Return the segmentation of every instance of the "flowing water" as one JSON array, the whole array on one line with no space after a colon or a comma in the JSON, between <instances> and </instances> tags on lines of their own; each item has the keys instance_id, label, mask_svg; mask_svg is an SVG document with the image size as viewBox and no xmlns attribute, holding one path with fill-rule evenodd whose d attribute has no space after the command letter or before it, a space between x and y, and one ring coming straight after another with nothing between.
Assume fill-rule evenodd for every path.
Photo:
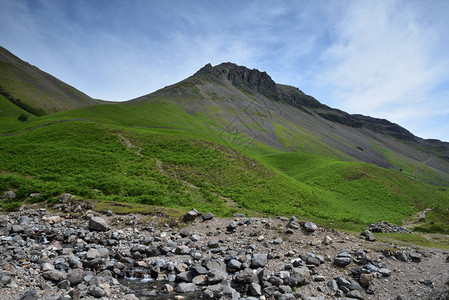
<instances>
[{"instance_id":1,"label":"flowing water","mask_svg":"<svg viewBox=\"0 0 449 300\"><path fill-rule=\"evenodd\" d=\"M119 280L121 284L130 288L139 299L144 300L150 300L148 299L157 300L163 300L174 299L178 295L182 295L185 300L191 300L200 299L201 291L180 294L175 292L171 293L167 293L162 290L165 284L170 283L167 281L156 281L149 277L139 278L133 277L129 277Z\"/></svg>"}]
</instances>

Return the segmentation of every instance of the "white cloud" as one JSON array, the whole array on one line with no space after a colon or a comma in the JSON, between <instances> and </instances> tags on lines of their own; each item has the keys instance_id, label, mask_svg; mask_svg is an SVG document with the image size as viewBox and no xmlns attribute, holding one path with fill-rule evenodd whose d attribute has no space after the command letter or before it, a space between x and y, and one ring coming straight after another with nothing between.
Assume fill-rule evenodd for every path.
<instances>
[{"instance_id":1,"label":"white cloud","mask_svg":"<svg viewBox=\"0 0 449 300\"><path fill-rule=\"evenodd\" d=\"M422 19L420 12L413 2L385 1L357 1L345 10L342 19L338 22L334 32L335 40L323 55L323 61L326 65L327 70L319 77L320 83L330 86L333 90L333 105L352 113L359 113L387 118L394 122L409 124L418 117L429 118L438 113L429 107L441 106L441 99L431 97L438 97L436 90L447 77L448 57L436 57L435 54L441 33ZM432 103L440 105L428 105Z\"/></svg>"}]
</instances>

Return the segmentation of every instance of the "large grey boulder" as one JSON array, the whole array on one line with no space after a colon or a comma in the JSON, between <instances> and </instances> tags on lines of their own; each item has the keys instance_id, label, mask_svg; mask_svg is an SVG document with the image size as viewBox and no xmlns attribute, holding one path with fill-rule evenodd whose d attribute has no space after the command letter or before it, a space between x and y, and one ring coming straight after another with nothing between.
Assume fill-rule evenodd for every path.
<instances>
[{"instance_id":1,"label":"large grey boulder","mask_svg":"<svg viewBox=\"0 0 449 300\"><path fill-rule=\"evenodd\" d=\"M264 267L267 263L267 254L263 254L257 253L255 254L254 254L251 260L251 268L255 269Z\"/></svg>"},{"instance_id":2,"label":"large grey boulder","mask_svg":"<svg viewBox=\"0 0 449 300\"><path fill-rule=\"evenodd\" d=\"M65 279L67 279L66 278L65 274L61 272L56 270L51 270L53 271L49 271L42 273L42 277L47 280L50 280L55 282L59 282Z\"/></svg>"},{"instance_id":3,"label":"large grey boulder","mask_svg":"<svg viewBox=\"0 0 449 300\"><path fill-rule=\"evenodd\" d=\"M108 224L107 223L103 218L99 217L92 217L89 222L89 224L88 226L90 230L97 231L107 231L110 229Z\"/></svg>"},{"instance_id":4,"label":"large grey boulder","mask_svg":"<svg viewBox=\"0 0 449 300\"><path fill-rule=\"evenodd\" d=\"M186 213L183 217L183 222L189 222L194 221L197 217L201 215L196 209L192 209L192 210Z\"/></svg>"},{"instance_id":5,"label":"large grey boulder","mask_svg":"<svg viewBox=\"0 0 449 300\"><path fill-rule=\"evenodd\" d=\"M84 273L83 269L78 268L76 269L71 269L67 274L67 280L70 282L71 286L75 286L82 282L84 278Z\"/></svg>"},{"instance_id":6,"label":"large grey boulder","mask_svg":"<svg viewBox=\"0 0 449 300\"><path fill-rule=\"evenodd\" d=\"M16 197L16 195L14 191L7 191L3 196L4 199L15 199Z\"/></svg>"},{"instance_id":7,"label":"large grey boulder","mask_svg":"<svg viewBox=\"0 0 449 300\"><path fill-rule=\"evenodd\" d=\"M195 284L191 283L180 283L175 287L175 291L179 293L195 292L197 290L197 286Z\"/></svg>"},{"instance_id":8,"label":"large grey boulder","mask_svg":"<svg viewBox=\"0 0 449 300\"><path fill-rule=\"evenodd\" d=\"M334 264L339 267L344 267L348 265L352 262L352 259L350 254L346 252L342 252L338 254L336 258L334 258Z\"/></svg>"},{"instance_id":9,"label":"large grey boulder","mask_svg":"<svg viewBox=\"0 0 449 300\"><path fill-rule=\"evenodd\" d=\"M284 279L284 282L289 285L295 287L305 285L311 282L312 278L312 276L310 270L306 267L299 267L297 268L293 268L291 271L291 276L287 278Z\"/></svg>"},{"instance_id":10,"label":"large grey boulder","mask_svg":"<svg viewBox=\"0 0 449 300\"><path fill-rule=\"evenodd\" d=\"M38 300L39 298L35 290L34 289L30 289L22 295L19 299L20 300Z\"/></svg>"},{"instance_id":11,"label":"large grey boulder","mask_svg":"<svg viewBox=\"0 0 449 300\"><path fill-rule=\"evenodd\" d=\"M317 225L315 223L311 222L306 222L304 225L304 227L306 231L311 233L315 231L316 231L317 227Z\"/></svg>"},{"instance_id":12,"label":"large grey boulder","mask_svg":"<svg viewBox=\"0 0 449 300\"><path fill-rule=\"evenodd\" d=\"M98 286L90 286L88 290L88 294L96 298L100 298L105 297L107 296L107 292L102 288Z\"/></svg>"},{"instance_id":13,"label":"large grey boulder","mask_svg":"<svg viewBox=\"0 0 449 300\"><path fill-rule=\"evenodd\" d=\"M203 215L202 219L204 220L202 221L205 221L213 219L214 215L210 212L207 212L207 213Z\"/></svg>"}]
</instances>

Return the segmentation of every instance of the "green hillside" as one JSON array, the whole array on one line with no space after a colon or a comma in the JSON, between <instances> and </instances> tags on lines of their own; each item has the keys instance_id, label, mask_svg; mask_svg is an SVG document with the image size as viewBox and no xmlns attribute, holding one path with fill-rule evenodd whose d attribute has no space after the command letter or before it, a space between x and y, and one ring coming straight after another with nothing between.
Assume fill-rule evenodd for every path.
<instances>
[{"instance_id":1,"label":"green hillside","mask_svg":"<svg viewBox=\"0 0 449 300\"><path fill-rule=\"evenodd\" d=\"M0 47L0 85L15 101L20 106L27 108L28 112L34 114L41 115L74 108L97 104L99 102L47 73L28 63L15 56L4 48Z\"/></svg>"},{"instance_id":2,"label":"green hillside","mask_svg":"<svg viewBox=\"0 0 449 300\"><path fill-rule=\"evenodd\" d=\"M83 199L111 200L213 212L225 217L241 211L248 214L295 215L307 219L315 219L327 224L349 222L361 225L384 220L399 224L425 208L433 208L428 221L419 230L446 232L449 227L448 220L449 194L445 186L449 186L449 163L444 158L445 148L435 151L428 150L428 145L420 140L404 141L390 134L382 134L367 127L353 127L323 118L314 110L322 107L293 88L282 87L279 95L276 85L261 88L248 86L241 88L245 81L235 79L237 87L214 76L215 71L203 70L200 74L155 93L126 103L89 106L31 118L23 124L16 119L20 110L1 97L0 108L4 114L0 120L0 193L12 189L17 192L18 199L1 201L3 208L15 207L31 193L39 192L43 195L33 201L55 200L59 194L71 193ZM404 132L388 125L392 132ZM356 120L376 122L360 117ZM258 74L267 82L268 77Z\"/></svg>"}]
</instances>

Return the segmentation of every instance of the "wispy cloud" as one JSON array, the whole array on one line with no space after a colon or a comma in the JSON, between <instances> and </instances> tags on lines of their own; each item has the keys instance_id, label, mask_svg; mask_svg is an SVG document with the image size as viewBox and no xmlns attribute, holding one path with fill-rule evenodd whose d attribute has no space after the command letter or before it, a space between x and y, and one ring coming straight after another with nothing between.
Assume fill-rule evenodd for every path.
<instances>
[{"instance_id":1,"label":"wispy cloud","mask_svg":"<svg viewBox=\"0 0 449 300\"><path fill-rule=\"evenodd\" d=\"M266 71L278 82L297 86L326 104L354 113L360 113L389 119L422 136L449 140L449 131L441 131L442 123L449 123L447 97L449 93L449 38L446 34L448 22L449 1L344 1L268 1L262 0L217 2L204 0L186 1L104 0L94 1L20 0L0 0L2 27L0 31L0 44L20 57L94 97L109 100L126 100L149 93L188 77L208 62L214 64L229 61Z\"/></svg>"},{"instance_id":2,"label":"wispy cloud","mask_svg":"<svg viewBox=\"0 0 449 300\"><path fill-rule=\"evenodd\" d=\"M317 76L319 82L332 88L333 104L351 113L360 113L382 117L398 122L417 133L423 132L415 125L418 118L430 118L441 113L439 109L448 107L446 99L439 99L444 89L440 90L447 77L449 57L435 56L441 33L422 17L418 8L413 2L385 1L357 1L347 8L341 21L336 23L335 40L322 55L326 68L322 75Z\"/></svg>"}]
</instances>

